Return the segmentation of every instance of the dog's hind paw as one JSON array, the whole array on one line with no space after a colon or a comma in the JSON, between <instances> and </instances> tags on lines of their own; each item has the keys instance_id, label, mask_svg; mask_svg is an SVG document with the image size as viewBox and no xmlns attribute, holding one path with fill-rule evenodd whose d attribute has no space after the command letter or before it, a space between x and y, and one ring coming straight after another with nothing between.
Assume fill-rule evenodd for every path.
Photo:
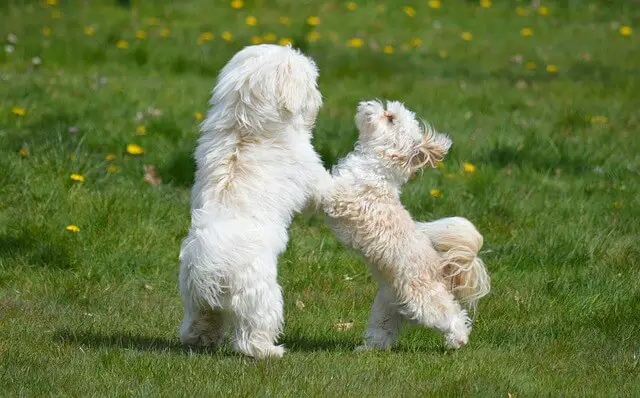
<instances>
[{"instance_id":1,"label":"dog's hind paw","mask_svg":"<svg viewBox=\"0 0 640 398\"><path fill-rule=\"evenodd\" d=\"M363 344L358 346L354 349L354 352L362 352L371 351L377 348L374 347L369 345Z\"/></svg>"},{"instance_id":2,"label":"dog's hind paw","mask_svg":"<svg viewBox=\"0 0 640 398\"><path fill-rule=\"evenodd\" d=\"M468 342L468 336L463 336L457 335L453 333L450 333L446 335L445 340L445 344L448 349L458 349L467 344Z\"/></svg>"}]
</instances>

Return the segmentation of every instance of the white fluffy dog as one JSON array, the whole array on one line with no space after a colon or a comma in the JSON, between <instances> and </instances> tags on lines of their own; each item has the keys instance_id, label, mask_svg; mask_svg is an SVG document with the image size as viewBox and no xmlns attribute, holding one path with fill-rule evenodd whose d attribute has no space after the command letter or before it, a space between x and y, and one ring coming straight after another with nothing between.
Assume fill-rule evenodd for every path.
<instances>
[{"instance_id":1,"label":"white fluffy dog","mask_svg":"<svg viewBox=\"0 0 640 398\"><path fill-rule=\"evenodd\" d=\"M211 108L201 127L202 134L195 152L197 171L191 199L191 226L181 248L180 290L184 308L184 319L180 329L180 339L184 344L217 345L222 342L229 326L233 328L233 346L237 351L257 358L282 356L285 348L274 344L283 327L283 303L281 289L277 282L277 257L285 248L288 238L287 230L294 213L302 209L310 199L319 199L321 189L330 179L311 143L311 133L322 99L316 83L318 72L314 62L296 50L276 45L249 46L236 54L221 71L210 102Z\"/></svg>"},{"instance_id":2,"label":"white fluffy dog","mask_svg":"<svg viewBox=\"0 0 640 398\"><path fill-rule=\"evenodd\" d=\"M484 240L470 221L460 217L447 218L429 223L416 223L399 200L401 187L411 175L427 164L433 166L445 156L452 142L447 136L437 133L428 125L420 124L413 113L398 102L387 102L386 107L378 101L361 102L355 119L360 133L355 150L342 159L332 172L334 183L322 199L328 222L339 239L362 254L380 286L373 305L363 348L389 349L395 341L403 317L422 325L440 330L445 333L448 348L458 348L467 343L472 322L458 301L474 307L477 300L489 292L489 278L483 263L477 256Z\"/></svg>"}]
</instances>

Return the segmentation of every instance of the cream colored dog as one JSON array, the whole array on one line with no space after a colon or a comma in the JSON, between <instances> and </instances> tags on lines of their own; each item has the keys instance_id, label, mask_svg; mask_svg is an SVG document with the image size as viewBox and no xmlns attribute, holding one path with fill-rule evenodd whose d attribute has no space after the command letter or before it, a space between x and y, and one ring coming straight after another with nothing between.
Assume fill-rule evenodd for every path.
<instances>
[{"instance_id":1,"label":"cream colored dog","mask_svg":"<svg viewBox=\"0 0 640 398\"><path fill-rule=\"evenodd\" d=\"M373 305L363 348L388 349L394 344L403 318L444 332L448 348L458 348L467 343L471 327L470 318L459 302L474 308L477 300L487 294L490 288L489 277L483 263L477 256L484 240L470 221L460 217L447 218L429 223L416 223L400 201L400 189L409 177L425 165L433 166L445 156L452 142L447 136L437 133L429 126L420 124L414 114L398 102L387 102L386 107L378 101L360 102L356 118L360 136L354 151L347 155L332 171L334 183L322 200L329 224L338 238L346 245L361 253L379 284L379 289Z\"/></svg>"}]
</instances>

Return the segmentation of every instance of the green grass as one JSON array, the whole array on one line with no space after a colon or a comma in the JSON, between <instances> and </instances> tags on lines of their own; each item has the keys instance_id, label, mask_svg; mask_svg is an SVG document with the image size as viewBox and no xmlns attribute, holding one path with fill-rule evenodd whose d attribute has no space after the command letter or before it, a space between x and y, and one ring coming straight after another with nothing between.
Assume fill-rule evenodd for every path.
<instances>
[{"instance_id":1,"label":"green grass","mask_svg":"<svg viewBox=\"0 0 640 398\"><path fill-rule=\"evenodd\" d=\"M640 112L640 31L624 38L618 26L639 27L640 9L633 1L543 2L550 14L542 17L528 2L497 2L487 10L474 1L443 1L440 10L416 1L413 19L403 11L404 2L387 2L383 11L373 2L358 1L356 11L348 11L343 2L246 1L243 9L233 10L227 1L137 2L132 10L119 7L116 1L67 2L54 6L8 0L0 2L0 41L7 45L9 32L18 36L12 52L0 51L0 395L210 396L215 395L411 396L424 395L538 396L547 395L640 396ZM254 36L269 33L290 38L319 62L325 104L319 116L314 143L328 167L351 149L357 133L352 119L358 100L376 98L400 99L455 140L443 169L426 171L407 185L402 199L416 219L429 220L457 214L471 219L485 236L483 256L493 277L493 292L480 303L470 344L458 352L445 352L441 336L420 327L404 331L396 350L356 354L376 288L360 258L342 248L317 214L296 217L287 252L280 258L279 277L285 293L286 326L281 340L290 350L283 360L259 362L236 355L227 347L218 352L183 350L176 335L182 309L177 290L178 250L189 224L188 195L193 178L192 154L197 136L196 112L203 113L219 68ZM145 164L155 165L163 182L154 187L143 180ZM128 142L143 146L144 156L126 155ZM322 23L313 29L304 22L309 15L318 15ZM364 47L352 48L345 44L352 37L364 38ZM196 41L202 32L212 32L216 38L200 45ZM353 320L353 329L338 331L334 324ZM249 14L258 17L257 27L243 24ZM321 33L317 43L305 40L311 30ZM136 136L136 125L147 126L147 136ZM474 173L463 172L464 161L477 166ZM534 29L531 38L519 35L523 27ZM433 187L443 192L441 199L428 195ZM233 33L233 41L221 40L223 30ZM71 173L82 174L84 183L71 181ZM144 30L149 37L138 41L135 31ZM119 39L129 42L126 50L115 47ZM65 229L70 223L81 228L76 234ZM290 26L279 23L280 16L289 16ZM407 45L416 37L423 41L418 47ZM524 7L529 15L517 15L516 6ZM461 40L464 31L472 33L472 41ZM95 28L92 37L83 33L86 26ZM162 27L171 30L168 37L159 36ZM393 55L382 51L390 43Z\"/></svg>"}]
</instances>

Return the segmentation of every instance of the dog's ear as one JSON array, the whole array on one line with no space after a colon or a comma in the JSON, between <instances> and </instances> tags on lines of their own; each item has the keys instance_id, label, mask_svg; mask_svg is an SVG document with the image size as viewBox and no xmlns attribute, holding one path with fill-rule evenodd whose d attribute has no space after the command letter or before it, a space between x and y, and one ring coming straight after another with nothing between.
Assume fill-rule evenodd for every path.
<instances>
[{"instance_id":1,"label":"dog's ear","mask_svg":"<svg viewBox=\"0 0 640 398\"><path fill-rule=\"evenodd\" d=\"M425 123L424 128L424 138L417 149L418 155L414 157L414 163L413 167L418 168L428 164L432 167L435 167L437 162L442 161L452 145L452 141L448 135L436 132L433 127Z\"/></svg>"},{"instance_id":2,"label":"dog's ear","mask_svg":"<svg viewBox=\"0 0 640 398\"><path fill-rule=\"evenodd\" d=\"M313 95L316 82L317 72L314 65L302 55L294 55L286 58L278 67L276 73L276 79L278 102L280 109L284 109L294 114L298 114L304 106L320 106L320 104L307 104L306 102L311 101L318 102L316 98L307 98Z\"/></svg>"}]
</instances>

